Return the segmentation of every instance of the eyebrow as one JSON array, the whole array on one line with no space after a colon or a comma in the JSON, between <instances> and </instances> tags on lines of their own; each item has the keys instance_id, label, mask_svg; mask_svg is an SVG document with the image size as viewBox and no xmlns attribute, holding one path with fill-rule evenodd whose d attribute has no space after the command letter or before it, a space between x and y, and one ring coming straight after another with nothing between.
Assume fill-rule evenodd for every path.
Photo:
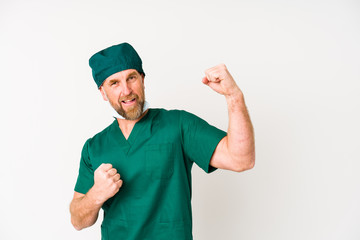
<instances>
[{"instance_id":1,"label":"eyebrow","mask_svg":"<svg viewBox=\"0 0 360 240\"><path fill-rule=\"evenodd\" d=\"M132 76L134 75L138 75L137 74L136 70L135 70L131 72L126 76L126 80L127 79ZM109 86L110 85L115 82L118 82L119 80L115 78L116 79L110 79L108 82Z\"/></svg>"},{"instance_id":2,"label":"eyebrow","mask_svg":"<svg viewBox=\"0 0 360 240\"><path fill-rule=\"evenodd\" d=\"M137 74L136 70L135 70L129 74L128 75L126 78L128 78L134 75L138 75Z\"/></svg>"},{"instance_id":3,"label":"eyebrow","mask_svg":"<svg viewBox=\"0 0 360 240\"><path fill-rule=\"evenodd\" d=\"M112 79L108 81L109 86L110 85L115 82L116 82L120 81L116 79Z\"/></svg>"}]
</instances>

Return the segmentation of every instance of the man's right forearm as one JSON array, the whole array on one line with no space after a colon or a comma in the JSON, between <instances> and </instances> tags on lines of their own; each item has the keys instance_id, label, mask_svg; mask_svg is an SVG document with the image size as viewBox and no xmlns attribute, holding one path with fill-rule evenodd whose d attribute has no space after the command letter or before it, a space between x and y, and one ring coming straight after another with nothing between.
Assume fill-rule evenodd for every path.
<instances>
[{"instance_id":1,"label":"man's right forearm","mask_svg":"<svg viewBox=\"0 0 360 240\"><path fill-rule=\"evenodd\" d=\"M91 188L88 193L84 195L79 193L75 193L74 197L70 205L71 221L71 222L75 229L80 230L87 227L92 226L96 221L98 217L99 210L100 210L103 203L97 202L94 197L92 199Z\"/></svg>"}]
</instances>

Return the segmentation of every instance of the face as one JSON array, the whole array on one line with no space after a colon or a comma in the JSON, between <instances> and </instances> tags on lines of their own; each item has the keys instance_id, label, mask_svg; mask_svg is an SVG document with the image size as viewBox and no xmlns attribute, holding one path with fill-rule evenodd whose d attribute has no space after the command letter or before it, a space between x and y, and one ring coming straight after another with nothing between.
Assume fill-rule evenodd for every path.
<instances>
[{"instance_id":1,"label":"face","mask_svg":"<svg viewBox=\"0 0 360 240\"><path fill-rule=\"evenodd\" d=\"M132 69L128 69L114 74L108 77L100 88L100 90L104 100L109 102L114 109L123 117L128 120L136 120L141 116L143 112L143 108L145 100L144 85L144 76L139 74L136 70Z\"/></svg>"}]
</instances>

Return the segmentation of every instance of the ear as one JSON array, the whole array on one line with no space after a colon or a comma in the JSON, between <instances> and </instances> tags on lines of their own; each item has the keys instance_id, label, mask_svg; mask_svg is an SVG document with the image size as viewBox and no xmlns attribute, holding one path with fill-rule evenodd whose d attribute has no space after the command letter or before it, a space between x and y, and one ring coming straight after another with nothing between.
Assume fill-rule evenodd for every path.
<instances>
[{"instance_id":1,"label":"ear","mask_svg":"<svg viewBox=\"0 0 360 240\"><path fill-rule=\"evenodd\" d=\"M104 89L102 85L99 89L104 101L108 101L108 98Z\"/></svg>"},{"instance_id":2,"label":"ear","mask_svg":"<svg viewBox=\"0 0 360 240\"><path fill-rule=\"evenodd\" d=\"M145 89L144 81L145 77L145 76L142 72L141 74L142 79L142 83Z\"/></svg>"}]
</instances>

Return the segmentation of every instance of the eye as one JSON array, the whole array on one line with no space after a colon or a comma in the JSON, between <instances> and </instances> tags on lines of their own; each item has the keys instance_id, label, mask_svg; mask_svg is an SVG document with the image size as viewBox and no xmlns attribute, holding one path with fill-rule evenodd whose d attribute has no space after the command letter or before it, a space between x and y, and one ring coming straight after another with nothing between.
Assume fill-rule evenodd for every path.
<instances>
[{"instance_id":1,"label":"eye","mask_svg":"<svg viewBox=\"0 0 360 240\"><path fill-rule=\"evenodd\" d=\"M134 75L130 76L127 78L127 81L135 81L136 80L136 76Z\"/></svg>"},{"instance_id":2,"label":"eye","mask_svg":"<svg viewBox=\"0 0 360 240\"><path fill-rule=\"evenodd\" d=\"M118 82L119 81L114 81L110 83L110 86L113 86L117 84Z\"/></svg>"}]
</instances>

